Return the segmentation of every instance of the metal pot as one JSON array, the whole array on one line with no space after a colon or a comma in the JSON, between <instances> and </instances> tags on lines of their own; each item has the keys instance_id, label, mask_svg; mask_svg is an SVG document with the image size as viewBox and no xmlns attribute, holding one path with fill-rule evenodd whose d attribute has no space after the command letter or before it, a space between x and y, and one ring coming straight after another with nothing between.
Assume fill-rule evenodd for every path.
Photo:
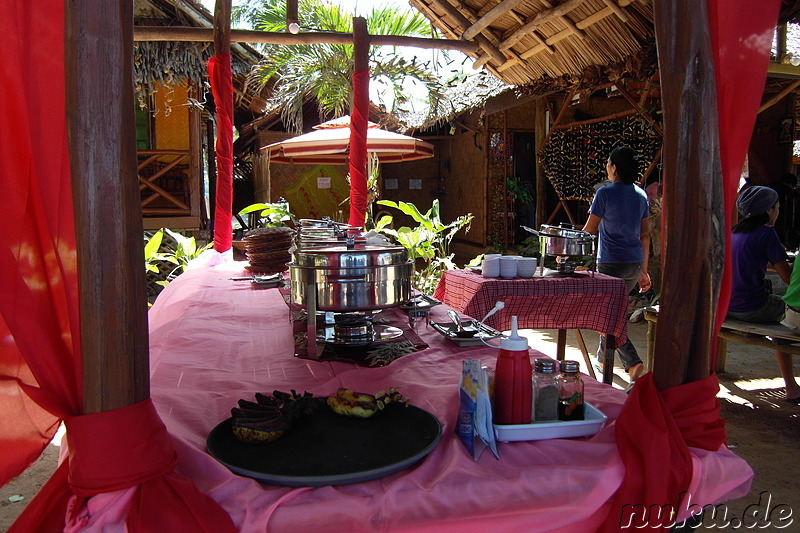
<instances>
[{"instance_id":1,"label":"metal pot","mask_svg":"<svg viewBox=\"0 0 800 533\"><path fill-rule=\"evenodd\" d=\"M409 299L411 290L411 278L413 271L413 261L409 260L405 248L398 246L355 245L349 246L335 246L295 250L293 262L289 264L291 283L292 301L302 307L312 306L322 311L374 310L398 306Z\"/></svg>"},{"instance_id":2,"label":"metal pot","mask_svg":"<svg viewBox=\"0 0 800 533\"><path fill-rule=\"evenodd\" d=\"M523 226L525 230L540 236L541 252L544 255L557 256L590 256L594 254L594 235L587 232L563 225L559 226L542 225L539 231Z\"/></svg>"}]
</instances>

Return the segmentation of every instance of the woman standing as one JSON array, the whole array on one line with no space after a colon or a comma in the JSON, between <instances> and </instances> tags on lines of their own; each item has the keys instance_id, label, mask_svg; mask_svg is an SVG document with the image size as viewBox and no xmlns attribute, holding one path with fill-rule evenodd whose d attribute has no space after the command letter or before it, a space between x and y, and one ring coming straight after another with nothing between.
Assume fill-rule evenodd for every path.
<instances>
[{"instance_id":1,"label":"woman standing","mask_svg":"<svg viewBox=\"0 0 800 533\"><path fill-rule=\"evenodd\" d=\"M646 193L635 183L638 173L638 156L634 150L626 146L619 146L612 151L606 165L607 176L612 183L599 189L590 207L589 216L583 230L593 234L599 233L597 260L598 272L626 280L628 292L638 284L641 292L647 291L652 285L647 271L650 245L649 207ZM632 384L644 371L644 366L633 344L629 340L616 350ZM601 336L598 358L602 362L604 351L604 338Z\"/></svg>"},{"instance_id":2,"label":"woman standing","mask_svg":"<svg viewBox=\"0 0 800 533\"><path fill-rule=\"evenodd\" d=\"M759 186L753 186L743 190L737 200L737 210L741 219L732 229L731 245L732 263L732 289L727 318L756 323L778 322L784 318L784 302L781 297L771 293L771 283L766 278L767 265L771 264L783 282L790 283L791 271L784 248L773 225L778 216L780 207L778 193L771 188ZM793 375L791 354L776 350L776 356L786 388L786 400L795 403L800 402L800 389Z\"/></svg>"}]
</instances>

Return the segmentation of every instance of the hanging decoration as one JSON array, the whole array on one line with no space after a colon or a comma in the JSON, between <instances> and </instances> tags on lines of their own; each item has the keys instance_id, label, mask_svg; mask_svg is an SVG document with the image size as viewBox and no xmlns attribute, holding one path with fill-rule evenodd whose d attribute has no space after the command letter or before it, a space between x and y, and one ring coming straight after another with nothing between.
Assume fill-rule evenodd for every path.
<instances>
[{"instance_id":1,"label":"hanging decoration","mask_svg":"<svg viewBox=\"0 0 800 533\"><path fill-rule=\"evenodd\" d=\"M627 145L634 149L639 156L639 170L640 176L645 173L656 156L662 143L662 138L649 123L640 117L628 117L572 127L565 129L554 130L539 155L546 176L553 186L561 199L591 201L595 192L595 186L606 179L606 164L610 153L616 146Z\"/></svg>"}]
</instances>

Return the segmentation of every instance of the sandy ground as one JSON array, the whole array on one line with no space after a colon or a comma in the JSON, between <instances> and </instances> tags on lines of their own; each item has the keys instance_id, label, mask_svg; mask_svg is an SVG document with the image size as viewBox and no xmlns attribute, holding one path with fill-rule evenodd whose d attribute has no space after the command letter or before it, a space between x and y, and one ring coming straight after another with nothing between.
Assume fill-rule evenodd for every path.
<instances>
[{"instance_id":1,"label":"sandy ground","mask_svg":"<svg viewBox=\"0 0 800 533\"><path fill-rule=\"evenodd\" d=\"M714 518L705 518L704 529L718 531L740 529L749 530L744 526L750 525L761 531L800 531L800 462L797 458L797 448L800 443L800 407L782 401L783 389L773 351L765 348L729 343L726 372L720 374L722 415L727 421L728 446L747 461L756 473L749 495L719 507ZM0 531L5 531L37 492L55 468L59 449L51 444L36 462L20 476L0 489ZM531 346L549 355L555 356L555 331L526 331ZM639 350L644 354L646 326L644 322L629 325L629 335ZM568 335L567 358L583 361L574 333ZM584 330L583 335L590 351L595 349L598 336L593 332ZM626 386L625 375L621 368L616 368L615 387ZM732 518L746 519L740 528L723 527L723 519L730 522ZM779 515L788 511L793 514L779 523ZM800 371L800 362L795 362L796 376ZM20 496L24 497L21 501L11 502ZM727 519L722 517L722 511L727 511Z\"/></svg>"}]
</instances>

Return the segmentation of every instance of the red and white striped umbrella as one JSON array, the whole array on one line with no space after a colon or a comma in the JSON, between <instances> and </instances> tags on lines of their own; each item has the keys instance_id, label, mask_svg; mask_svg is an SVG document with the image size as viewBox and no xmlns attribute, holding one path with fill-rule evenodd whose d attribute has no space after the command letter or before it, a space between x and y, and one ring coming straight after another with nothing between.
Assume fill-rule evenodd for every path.
<instances>
[{"instance_id":1,"label":"red and white striped umbrella","mask_svg":"<svg viewBox=\"0 0 800 533\"><path fill-rule=\"evenodd\" d=\"M348 160L350 139L349 115L314 126L314 131L262 147L266 151L270 162L313 164L346 164ZM370 122L367 131L367 153L376 155L381 163L390 163L416 160L433 156L433 145L416 138L380 129L377 124Z\"/></svg>"}]
</instances>

